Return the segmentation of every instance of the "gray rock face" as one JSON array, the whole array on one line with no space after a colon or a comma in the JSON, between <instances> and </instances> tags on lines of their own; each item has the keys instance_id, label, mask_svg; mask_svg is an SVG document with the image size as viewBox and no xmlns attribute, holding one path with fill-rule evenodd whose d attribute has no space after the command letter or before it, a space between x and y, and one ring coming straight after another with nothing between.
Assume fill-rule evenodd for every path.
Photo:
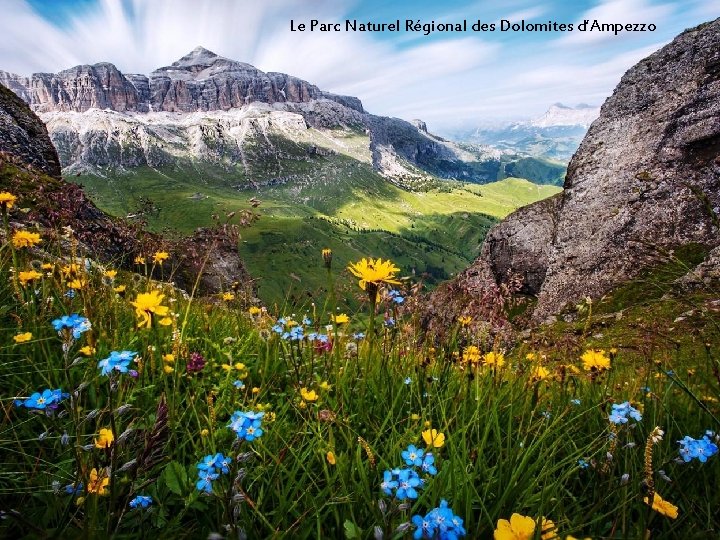
<instances>
[{"instance_id":1,"label":"gray rock face","mask_svg":"<svg viewBox=\"0 0 720 540\"><path fill-rule=\"evenodd\" d=\"M67 111L84 112L91 108L108 109L119 112L177 111L186 112L224 110L242 107L253 102L276 103L304 103L317 99L327 99L363 113L362 103L357 98L326 93L306 81L281 73L265 73L250 65L224 58L199 46L172 65L155 70L149 76L134 74L124 75L114 65L107 63L78 66L55 74L37 73L28 78L0 71L0 82L22 96L36 112Z\"/></svg>"},{"instance_id":2,"label":"gray rock face","mask_svg":"<svg viewBox=\"0 0 720 540\"><path fill-rule=\"evenodd\" d=\"M570 164L562 194L516 211L488 233L479 259L447 287L461 297L478 296L502 283L510 271L524 278L523 292L539 295L533 318L538 322L585 297L599 297L621 283L637 277L643 269L653 264L659 249L668 250L692 242L712 248L720 245L718 218L720 214L720 19L685 32L671 43L630 69L602 107L600 117L594 122ZM684 284L708 278L718 271L718 249L686 279ZM430 302L452 305L451 298Z\"/></svg>"},{"instance_id":3,"label":"gray rock face","mask_svg":"<svg viewBox=\"0 0 720 540\"><path fill-rule=\"evenodd\" d=\"M61 172L58 155L49 138L45 124L33 113L28 108L24 101L4 86L0 86L0 152L5 152L18 158L23 162L37 169L54 178L60 178Z\"/></svg>"},{"instance_id":4,"label":"gray rock face","mask_svg":"<svg viewBox=\"0 0 720 540\"><path fill-rule=\"evenodd\" d=\"M546 277L540 293L535 318L540 319L585 296L598 297L620 283L637 276L659 248L670 248L695 241L713 248L720 242L713 215L720 207L720 19L682 33L671 43L630 69L602 107L600 118L594 122L569 166Z\"/></svg>"}]
</instances>

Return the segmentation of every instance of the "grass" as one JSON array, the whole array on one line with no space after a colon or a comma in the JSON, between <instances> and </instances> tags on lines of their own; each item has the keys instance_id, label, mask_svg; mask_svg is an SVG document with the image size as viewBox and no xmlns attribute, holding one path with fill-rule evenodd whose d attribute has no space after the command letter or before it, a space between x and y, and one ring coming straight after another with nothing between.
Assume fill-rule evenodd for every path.
<instances>
[{"instance_id":1,"label":"grass","mask_svg":"<svg viewBox=\"0 0 720 540\"><path fill-rule=\"evenodd\" d=\"M287 312L281 307L249 311L239 298L198 299L141 275L121 273L111 279L105 266L93 263L72 268L72 242L55 242L50 231L42 231L42 252L16 248L6 241L0 247L0 378L3 390L0 424L0 495L3 507L1 537L202 538L212 533L260 538L401 538L413 535L412 516L429 512L445 498L471 538L490 538L499 521L515 514L552 519L560 537L627 538L706 538L718 535L720 457L678 464L678 439L718 430L720 339L713 291L638 303L631 293L618 305L612 297L576 312L576 320L534 330L525 339L472 352L482 342L478 321L453 327L442 343L425 343L416 325L410 282L398 289L406 301L395 303L384 285L374 326L378 333L361 338L355 333L369 331L369 304L363 291L341 285L345 270L312 269L325 281L326 292ZM393 488L388 496L381 488L384 472L407 467L400 453L412 444L433 454L438 474L420 473L424 481L417 498L399 499ZM263 411L262 436L248 442L227 427L234 411ZM170 317L153 315L150 328L141 327L133 301L148 291L161 292ZM198 488L198 464L216 452L231 457L227 474L219 472L208 495ZM52 412L13 404L47 387L69 393ZM668 519L642 502L650 479L661 496L679 506L678 519ZM101 374L97 361L124 350L138 353L128 367L138 372ZM93 328L76 336L55 330L50 322L70 312L89 318ZM611 404L628 400L642 413L642 421L615 426L607 421ZM601 347L612 360L608 372L585 371L579 359L586 349ZM330 314L348 306L352 296L359 307L345 325L331 325ZM650 470L645 467L645 443L656 425L665 430L665 439L653 445ZM659 270L628 286L639 290L648 282L670 284L668 273ZM103 496L90 482L92 469L110 480ZM422 434L432 428L445 435L443 444L427 446ZM115 442L108 448L96 447L100 429L111 429ZM139 494L153 497L148 509L130 508L129 502ZM42 275L22 287L18 271L34 268ZM335 229L313 219L326 240L331 241ZM277 258L293 246L267 241ZM505 365L489 366L487 353L501 354ZM73 296L66 293L72 279L86 282ZM206 360L201 370L192 370L193 352ZM311 341L311 332L326 334L326 341ZM33 337L17 344L15 337L28 331ZM302 340L284 335L301 327ZM691 303L697 310L679 320ZM377 237L378 249L389 239ZM538 365L549 371L539 378Z\"/></svg>"}]
</instances>

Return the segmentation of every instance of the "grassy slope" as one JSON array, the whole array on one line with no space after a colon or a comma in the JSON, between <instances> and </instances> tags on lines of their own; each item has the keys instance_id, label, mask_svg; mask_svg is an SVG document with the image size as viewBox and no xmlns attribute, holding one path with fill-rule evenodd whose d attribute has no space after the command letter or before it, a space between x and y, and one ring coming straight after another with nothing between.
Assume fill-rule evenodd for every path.
<instances>
[{"instance_id":1,"label":"grassy slope","mask_svg":"<svg viewBox=\"0 0 720 540\"><path fill-rule=\"evenodd\" d=\"M324 278L318 275L320 248L329 247L335 251L337 264L341 265L364 256L389 257L418 274L427 273L430 285L464 268L477 254L484 235L494 222L519 207L558 192L555 186L541 186L513 178L481 186L454 182L438 182L435 187L419 192L406 191L389 183L372 170L366 137L353 132L323 132L308 130L307 140L298 142L276 136L270 144L282 154L282 159L263 152L263 146L254 142L248 145L249 167L218 162L217 166L178 161L174 169L157 170L145 167L107 176L83 176L77 179L100 207L114 215L132 214L142 207L143 198L150 199L155 211L145 215L151 230L173 230L186 234L198 227L211 225L213 213L222 217L231 212L251 208L250 198L256 197L263 202L257 210L261 218L252 228L244 231L240 249L251 273L258 278L260 297L269 302L282 302L291 289L306 296L324 285ZM329 151L328 155L307 154L310 143Z\"/></svg>"}]
</instances>

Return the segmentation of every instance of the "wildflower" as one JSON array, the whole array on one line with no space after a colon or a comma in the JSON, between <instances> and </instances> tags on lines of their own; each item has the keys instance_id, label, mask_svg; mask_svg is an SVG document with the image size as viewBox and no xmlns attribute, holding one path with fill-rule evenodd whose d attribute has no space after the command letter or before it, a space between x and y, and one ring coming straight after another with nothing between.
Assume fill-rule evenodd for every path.
<instances>
[{"instance_id":1,"label":"wildflower","mask_svg":"<svg viewBox=\"0 0 720 540\"><path fill-rule=\"evenodd\" d=\"M200 432L201 437L205 437L209 435L209 431L207 428L203 428Z\"/></svg>"},{"instance_id":2,"label":"wildflower","mask_svg":"<svg viewBox=\"0 0 720 540\"><path fill-rule=\"evenodd\" d=\"M480 359L480 352L477 346L471 345L463 350L462 358L463 362L473 364L477 364Z\"/></svg>"},{"instance_id":3,"label":"wildflower","mask_svg":"<svg viewBox=\"0 0 720 540\"><path fill-rule=\"evenodd\" d=\"M139 495L132 499L129 503L130 508L147 508L151 505L153 501L151 496Z\"/></svg>"},{"instance_id":4,"label":"wildflower","mask_svg":"<svg viewBox=\"0 0 720 540\"><path fill-rule=\"evenodd\" d=\"M238 438L250 442L264 434L263 430L261 426L262 419L265 414L264 412L247 412L235 411L232 415L228 426L237 434Z\"/></svg>"},{"instance_id":5,"label":"wildflower","mask_svg":"<svg viewBox=\"0 0 720 540\"><path fill-rule=\"evenodd\" d=\"M392 317L386 317L384 321L384 325L389 328L391 328L395 326L395 319Z\"/></svg>"},{"instance_id":6,"label":"wildflower","mask_svg":"<svg viewBox=\"0 0 720 540\"><path fill-rule=\"evenodd\" d=\"M108 448L113 444L114 440L114 436L112 430L107 428L103 428L99 430L99 436L94 441L96 449L97 448L103 449Z\"/></svg>"},{"instance_id":7,"label":"wildflower","mask_svg":"<svg viewBox=\"0 0 720 540\"><path fill-rule=\"evenodd\" d=\"M300 389L300 393L303 400L308 402L312 402L317 401L318 397L319 397L317 393L313 390L310 390L304 387Z\"/></svg>"},{"instance_id":8,"label":"wildflower","mask_svg":"<svg viewBox=\"0 0 720 540\"><path fill-rule=\"evenodd\" d=\"M0 192L0 207L3 211L11 209L15 203L18 198L12 194L8 192Z\"/></svg>"},{"instance_id":9,"label":"wildflower","mask_svg":"<svg viewBox=\"0 0 720 540\"><path fill-rule=\"evenodd\" d=\"M581 404L581 400L576 398L577 399L574 399L570 400L570 403L576 406L579 406Z\"/></svg>"},{"instance_id":10,"label":"wildflower","mask_svg":"<svg viewBox=\"0 0 720 540\"><path fill-rule=\"evenodd\" d=\"M388 292L388 296L390 300L396 304L401 304L403 303L405 299L401 294L399 291L392 289Z\"/></svg>"},{"instance_id":11,"label":"wildflower","mask_svg":"<svg viewBox=\"0 0 720 540\"><path fill-rule=\"evenodd\" d=\"M298 341L302 340L304 336L303 332L303 328L300 326L293 326L289 332L284 332L281 337L284 339L289 339L292 341Z\"/></svg>"},{"instance_id":12,"label":"wildflower","mask_svg":"<svg viewBox=\"0 0 720 540\"><path fill-rule=\"evenodd\" d=\"M350 320L349 316L344 313L340 313L342 314L335 315L331 315L330 317L332 321L333 322L337 325L341 324L345 324L349 322Z\"/></svg>"},{"instance_id":13,"label":"wildflower","mask_svg":"<svg viewBox=\"0 0 720 540\"><path fill-rule=\"evenodd\" d=\"M513 513L509 521L504 519L499 519L494 534L494 540L529 540L535 537L535 531L537 524L535 519L515 513ZM541 529L541 540L548 540L557 538L555 531L555 524L550 520L541 517L540 523Z\"/></svg>"},{"instance_id":14,"label":"wildflower","mask_svg":"<svg viewBox=\"0 0 720 540\"><path fill-rule=\"evenodd\" d=\"M591 349L584 352L581 358L583 364L583 368L587 371L602 371L610 368L610 358L607 357L604 350L593 350Z\"/></svg>"},{"instance_id":15,"label":"wildflower","mask_svg":"<svg viewBox=\"0 0 720 540\"><path fill-rule=\"evenodd\" d=\"M16 400L15 405L19 407L23 406L29 409L41 410L50 409L56 409L59 403L65 398L69 397L69 393L64 393L59 389L52 390L50 389L46 389L41 392L35 392L30 397L25 400Z\"/></svg>"},{"instance_id":16,"label":"wildflower","mask_svg":"<svg viewBox=\"0 0 720 540\"><path fill-rule=\"evenodd\" d=\"M114 286L113 291L120 294L125 292L126 290L126 286L124 285L119 285L115 287Z\"/></svg>"},{"instance_id":17,"label":"wildflower","mask_svg":"<svg viewBox=\"0 0 720 540\"><path fill-rule=\"evenodd\" d=\"M107 495L106 489L109 484L110 480L106 473L104 469L99 472L96 468L93 468L90 473L90 476L87 488L88 493L94 493L98 495Z\"/></svg>"},{"instance_id":18,"label":"wildflower","mask_svg":"<svg viewBox=\"0 0 720 540\"><path fill-rule=\"evenodd\" d=\"M16 344L24 343L29 341L31 340L33 336L31 332L24 332L26 333L21 333L14 336L13 339Z\"/></svg>"},{"instance_id":19,"label":"wildflower","mask_svg":"<svg viewBox=\"0 0 720 540\"><path fill-rule=\"evenodd\" d=\"M458 321L461 325L462 326L468 326L472 321L472 317L468 316L460 316L459 318L458 316Z\"/></svg>"},{"instance_id":20,"label":"wildflower","mask_svg":"<svg viewBox=\"0 0 720 540\"><path fill-rule=\"evenodd\" d=\"M324 248L321 252L323 260L325 266L328 270L331 268L332 260L332 250L328 248Z\"/></svg>"},{"instance_id":21,"label":"wildflower","mask_svg":"<svg viewBox=\"0 0 720 540\"><path fill-rule=\"evenodd\" d=\"M30 282L42 278L42 274L33 270L28 271L20 271L18 274L18 278L22 286L26 285Z\"/></svg>"},{"instance_id":22,"label":"wildflower","mask_svg":"<svg viewBox=\"0 0 720 540\"><path fill-rule=\"evenodd\" d=\"M449 507L447 501L443 499L438 507L431 510L426 516L416 515L411 519L412 523L416 526L416 530L413 536L416 539L424 538L433 539L437 538L441 540L455 540L467 534L463 524L463 519L455 514Z\"/></svg>"},{"instance_id":23,"label":"wildflower","mask_svg":"<svg viewBox=\"0 0 720 540\"><path fill-rule=\"evenodd\" d=\"M678 516L678 507L667 501L662 498L659 493L655 492L653 497L651 506L653 510L657 511L659 513L672 519L676 519ZM642 500L647 504L650 504L648 497L646 497Z\"/></svg>"},{"instance_id":24,"label":"wildflower","mask_svg":"<svg viewBox=\"0 0 720 540\"><path fill-rule=\"evenodd\" d=\"M549 377L550 373L548 369L542 366L536 366L532 371L531 375L532 379L537 380L543 380Z\"/></svg>"},{"instance_id":25,"label":"wildflower","mask_svg":"<svg viewBox=\"0 0 720 540\"><path fill-rule=\"evenodd\" d=\"M336 458L333 452L332 451L328 451L326 454L326 459L329 464L334 466L335 464L336 466Z\"/></svg>"},{"instance_id":26,"label":"wildflower","mask_svg":"<svg viewBox=\"0 0 720 540\"><path fill-rule=\"evenodd\" d=\"M82 492L83 488L83 483L81 482L77 484L69 484L64 487L64 490L66 494L71 495L77 495Z\"/></svg>"},{"instance_id":27,"label":"wildflower","mask_svg":"<svg viewBox=\"0 0 720 540\"><path fill-rule=\"evenodd\" d=\"M168 326L172 325L173 321L174 320L170 317L164 317L160 319L159 319L158 323L162 326Z\"/></svg>"},{"instance_id":28,"label":"wildflower","mask_svg":"<svg viewBox=\"0 0 720 540\"><path fill-rule=\"evenodd\" d=\"M70 316L66 315L52 321L51 323L56 331L62 336L64 330L71 332L74 339L78 339L83 333L91 329L92 325L88 319L77 314L71 314Z\"/></svg>"},{"instance_id":29,"label":"wildflower","mask_svg":"<svg viewBox=\"0 0 720 540\"><path fill-rule=\"evenodd\" d=\"M393 471L387 470L383 474L383 480L380 485L381 489L385 495L392 496L392 490L398 488L398 482L394 479L394 475Z\"/></svg>"},{"instance_id":30,"label":"wildflower","mask_svg":"<svg viewBox=\"0 0 720 540\"><path fill-rule=\"evenodd\" d=\"M412 383L412 378L410 377L406 377L404 380L404 384L407 385L413 384Z\"/></svg>"},{"instance_id":31,"label":"wildflower","mask_svg":"<svg viewBox=\"0 0 720 540\"><path fill-rule=\"evenodd\" d=\"M158 264L162 265L164 261L168 259L170 255L166 252L162 251L159 251L154 253L153 258L152 260L154 264Z\"/></svg>"},{"instance_id":32,"label":"wildflower","mask_svg":"<svg viewBox=\"0 0 720 540\"><path fill-rule=\"evenodd\" d=\"M188 373L197 373L203 370L206 364L206 360L201 354L197 352L192 352L190 357L186 363L186 369Z\"/></svg>"},{"instance_id":33,"label":"wildflower","mask_svg":"<svg viewBox=\"0 0 720 540\"><path fill-rule=\"evenodd\" d=\"M41 242L41 238L39 233L34 233L23 230L17 230L13 235L11 240L12 244L15 248L19 248L32 247Z\"/></svg>"},{"instance_id":34,"label":"wildflower","mask_svg":"<svg viewBox=\"0 0 720 540\"><path fill-rule=\"evenodd\" d=\"M235 380L233 383L233 384L237 389L241 390L245 388L245 384L244 383L242 380Z\"/></svg>"},{"instance_id":35,"label":"wildflower","mask_svg":"<svg viewBox=\"0 0 720 540\"><path fill-rule=\"evenodd\" d=\"M589 467L589 463L585 460L583 459L579 459L578 462L578 467L582 469L586 469Z\"/></svg>"},{"instance_id":36,"label":"wildflower","mask_svg":"<svg viewBox=\"0 0 720 540\"><path fill-rule=\"evenodd\" d=\"M424 455L423 460L420 466L422 471L423 472L429 474L433 476L437 474L437 470L434 464L435 460L433 454L428 452Z\"/></svg>"},{"instance_id":37,"label":"wildflower","mask_svg":"<svg viewBox=\"0 0 720 540\"><path fill-rule=\"evenodd\" d=\"M169 307L161 305L165 296L157 291L152 291L149 293L140 293L134 302L130 302L136 309L136 315L140 320L139 327L143 327L150 328L152 323L152 315L163 317L168 315Z\"/></svg>"},{"instance_id":38,"label":"wildflower","mask_svg":"<svg viewBox=\"0 0 720 540\"><path fill-rule=\"evenodd\" d=\"M417 499L418 495L416 488L422 485L422 481L415 471L411 469L401 469L397 475L398 481L398 486L394 496L399 500L412 499Z\"/></svg>"},{"instance_id":39,"label":"wildflower","mask_svg":"<svg viewBox=\"0 0 720 540\"><path fill-rule=\"evenodd\" d=\"M207 471L199 471L199 479L196 484L196 488L200 491L207 493L212 493L212 481L216 480L219 476L219 474L213 472Z\"/></svg>"},{"instance_id":40,"label":"wildflower","mask_svg":"<svg viewBox=\"0 0 720 540\"><path fill-rule=\"evenodd\" d=\"M329 391L332 387L332 385L330 385L328 381L323 381L319 384L319 388L325 391Z\"/></svg>"},{"instance_id":41,"label":"wildflower","mask_svg":"<svg viewBox=\"0 0 720 540\"><path fill-rule=\"evenodd\" d=\"M689 436L685 436L682 440L676 441L682 446L679 450L680 455L685 463L697 458L701 463L705 463L708 458L718 453L718 446L710 440L707 434L701 439L694 439Z\"/></svg>"},{"instance_id":42,"label":"wildflower","mask_svg":"<svg viewBox=\"0 0 720 540\"><path fill-rule=\"evenodd\" d=\"M175 355L171 353L167 353L162 356L162 360L165 362L170 363L174 363L175 361Z\"/></svg>"},{"instance_id":43,"label":"wildflower","mask_svg":"<svg viewBox=\"0 0 720 540\"><path fill-rule=\"evenodd\" d=\"M624 424L628 422L628 418L631 418L638 422L642 420L642 416L639 411L631 406L629 402L625 402L620 404L613 404L611 413L609 416L609 421L615 424Z\"/></svg>"},{"instance_id":44,"label":"wildflower","mask_svg":"<svg viewBox=\"0 0 720 540\"><path fill-rule=\"evenodd\" d=\"M499 368L505 365L505 361L503 353L487 352L483 357L483 364L487 366L491 366Z\"/></svg>"},{"instance_id":45,"label":"wildflower","mask_svg":"<svg viewBox=\"0 0 720 540\"><path fill-rule=\"evenodd\" d=\"M109 269L111 270L106 270L104 273L105 276L111 280L114 280L117 275L117 271L115 270Z\"/></svg>"},{"instance_id":46,"label":"wildflower","mask_svg":"<svg viewBox=\"0 0 720 540\"><path fill-rule=\"evenodd\" d=\"M95 347L94 347L87 345L80 348L79 352L84 355L87 356L92 356L96 351Z\"/></svg>"},{"instance_id":47,"label":"wildflower","mask_svg":"<svg viewBox=\"0 0 720 540\"><path fill-rule=\"evenodd\" d=\"M359 278L359 285L362 290L367 290L367 284L373 284L375 289L383 283L392 284L400 284L400 282L394 279L395 274L400 270L389 260L384 261L380 258L376 259L368 258L363 258L359 262L348 265L348 269L355 277Z\"/></svg>"},{"instance_id":48,"label":"wildflower","mask_svg":"<svg viewBox=\"0 0 720 540\"><path fill-rule=\"evenodd\" d=\"M365 333L362 332L352 333L352 339L356 341L359 341L365 338Z\"/></svg>"},{"instance_id":49,"label":"wildflower","mask_svg":"<svg viewBox=\"0 0 720 540\"><path fill-rule=\"evenodd\" d=\"M103 359L98 362L98 367L101 371L100 375L109 376L114 371L121 373L128 373L130 362L135 359L137 352L124 350L120 352L116 351L112 351L109 357Z\"/></svg>"},{"instance_id":50,"label":"wildflower","mask_svg":"<svg viewBox=\"0 0 720 540\"><path fill-rule=\"evenodd\" d=\"M252 316L259 315L262 311L259 307L253 306L252 306L248 309L248 313Z\"/></svg>"},{"instance_id":51,"label":"wildflower","mask_svg":"<svg viewBox=\"0 0 720 540\"><path fill-rule=\"evenodd\" d=\"M440 448L444 445L445 441L445 435L442 433L437 431L437 429L429 429L422 432L422 437L424 441L428 447Z\"/></svg>"},{"instance_id":52,"label":"wildflower","mask_svg":"<svg viewBox=\"0 0 720 540\"><path fill-rule=\"evenodd\" d=\"M235 299L235 295L233 293L229 292L223 292L221 298L225 301L231 301Z\"/></svg>"},{"instance_id":53,"label":"wildflower","mask_svg":"<svg viewBox=\"0 0 720 540\"><path fill-rule=\"evenodd\" d=\"M139 255L137 256L136 256L134 260L135 264L139 265L143 265L146 264L146 261L144 257Z\"/></svg>"},{"instance_id":54,"label":"wildflower","mask_svg":"<svg viewBox=\"0 0 720 540\"><path fill-rule=\"evenodd\" d=\"M424 457L424 452L420 450L413 445L409 445L406 450L401 452L401 456L405 461L406 465L411 466L419 467L422 465Z\"/></svg>"}]
</instances>

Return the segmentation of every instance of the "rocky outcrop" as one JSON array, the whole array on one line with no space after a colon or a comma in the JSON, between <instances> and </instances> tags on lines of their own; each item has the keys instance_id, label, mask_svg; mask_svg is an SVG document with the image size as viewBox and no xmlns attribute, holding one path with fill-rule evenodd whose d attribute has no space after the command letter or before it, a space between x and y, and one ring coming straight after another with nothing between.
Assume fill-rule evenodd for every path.
<instances>
[{"instance_id":1,"label":"rocky outcrop","mask_svg":"<svg viewBox=\"0 0 720 540\"><path fill-rule=\"evenodd\" d=\"M635 277L657 260L657 254L692 242L712 248L719 245L720 185L720 19L684 32L671 43L630 69L605 104L569 165L563 193L556 198L536 203L516 212L489 232L479 260L458 278L457 288L473 274L472 291L496 287L508 272L523 275L525 292L539 295L533 318L540 321L585 297L598 298L616 286ZM704 276L714 267L711 260L696 271Z\"/></svg>"},{"instance_id":2,"label":"rocky outcrop","mask_svg":"<svg viewBox=\"0 0 720 540\"><path fill-rule=\"evenodd\" d=\"M56 150L49 138L46 126L35 114L30 111L22 99L6 88L0 85L0 152L4 152L15 156L23 162L55 178L59 178L61 174L60 163Z\"/></svg>"},{"instance_id":3,"label":"rocky outcrop","mask_svg":"<svg viewBox=\"0 0 720 540\"><path fill-rule=\"evenodd\" d=\"M599 119L594 122L569 166L546 277L540 292L535 316L537 320L559 311L568 303L587 296L599 297L618 284L637 276L660 249L667 249L693 242L713 247L720 243L716 215L720 209L720 18L681 34L671 43L630 69L602 107Z\"/></svg>"}]
</instances>

